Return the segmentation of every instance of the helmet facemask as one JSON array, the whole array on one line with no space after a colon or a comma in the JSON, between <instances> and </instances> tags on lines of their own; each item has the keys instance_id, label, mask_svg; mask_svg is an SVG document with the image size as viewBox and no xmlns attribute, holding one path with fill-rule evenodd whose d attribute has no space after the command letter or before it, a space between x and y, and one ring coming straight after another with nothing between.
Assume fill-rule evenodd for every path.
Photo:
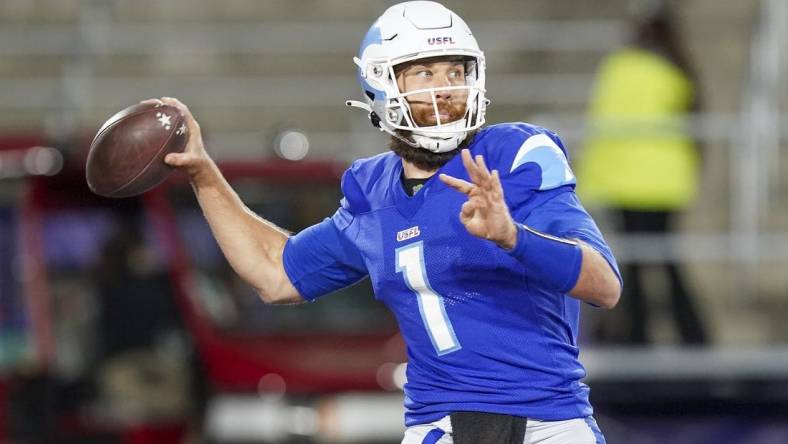
<instances>
[{"instance_id":1,"label":"helmet facemask","mask_svg":"<svg viewBox=\"0 0 788 444\"><path fill-rule=\"evenodd\" d=\"M410 138L420 147L433 152L444 152L456 149L469 133L480 127L484 122L483 116L484 108L484 90L478 86L477 59L469 57L461 57L464 75L461 84L423 88L402 92L399 87L396 76L403 70L403 66L411 66L425 59L417 59L399 64L393 69L394 75L391 88L397 91L392 95L386 108L387 122L393 129L410 133ZM429 62L446 61L453 61L451 57L432 57L427 59Z\"/></svg>"},{"instance_id":2,"label":"helmet facemask","mask_svg":"<svg viewBox=\"0 0 788 444\"><path fill-rule=\"evenodd\" d=\"M363 39L358 56L353 59L358 68L358 79L365 96L366 103L350 100L346 104L366 110L373 125L412 147L418 147L438 154L454 150L474 131L483 126L487 101L485 97L485 61L484 56L470 30L461 18L440 4L427 1L411 1L392 6L374 23ZM464 81L431 85L423 88L401 91L396 80L400 67L419 63L436 63L442 61L462 62L464 66ZM451 112L443 117L439 116L447 104L442 99L447 93L451 96L450 105L455 106L458 93L465 100L459 113ZM422 119L427 114L430 118Z\"/></svg>"},{"instance_id":3,"label":"helmet facemask","mask_svg":"<svg viewBox=\"0 0 788 444\"><path fill-rule=\"evenodd\" d=\"M484 123L484 114L487 103L484 87L483 68L479 70L479 65L484 63L483 57L467 56L426 56L419 54L420 56L399 61L387 61L372 65L373 77L367 77L367 82L378 85L388 100L371 102L371 111L377 114L382 129L400 139L403 132L410 135L403 141L411 146L423 148L437 153L450 151L456 149L469 133L481 127ZM401 92L396 77L406 67L420 62L429 63L444 61L455 61L459 59L463 62L464 70L464 81L462 85L438 86ZM419 119L419 115L429 115L434 122L425 123L424 119ZM447 94L452 97L449 101L439 98ZM424 103L429 106L428 112L422 112ZM446 111L448 106L448 117L441 117L441 113ZM458 103L457 96L463 101ZM414 110L417 106L422 109Z\"/></svg>"}]
</instances>

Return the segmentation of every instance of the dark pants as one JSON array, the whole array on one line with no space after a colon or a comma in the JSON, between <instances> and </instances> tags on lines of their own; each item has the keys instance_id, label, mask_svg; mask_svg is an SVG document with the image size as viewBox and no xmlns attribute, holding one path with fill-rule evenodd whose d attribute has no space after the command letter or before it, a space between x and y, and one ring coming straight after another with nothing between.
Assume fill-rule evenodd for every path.
<instances>
[{"instance_id":1,"label":"dark pants","mask_svg":"<svg viewBox=\"0 0 788 444\"><path fill-rule=\"evenodd\" d=\"M621 302L629 317L629 330L621 341L634 344L646 344L650 342L649 331L649 313L643 281L648 267L654 266L663 268L669 285L668 295L674 320L683 343L688 344L707 344L707 335L693 301L693 296L687 286L677 263L669 259L660 264L647 264L631 261L622 268L624 286ZM664 211L641 211L619 210L619 229L625 234L631 235L644 234L667 234L672 232L672 224L676 213Z\"/></svg>"}]
</instances>

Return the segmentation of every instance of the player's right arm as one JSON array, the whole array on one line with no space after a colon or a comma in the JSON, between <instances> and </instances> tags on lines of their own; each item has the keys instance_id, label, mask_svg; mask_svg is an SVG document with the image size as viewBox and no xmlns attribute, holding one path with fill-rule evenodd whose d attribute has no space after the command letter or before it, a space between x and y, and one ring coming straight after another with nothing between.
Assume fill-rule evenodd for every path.
<instances>
[{"instance_id":1,"label":"player's right arm","mask_svg":"<svg viewBox=\"0 0 788 444\"><path fill-rule=\"evenodd\" d=\"M164 162L188 174L197 199L216 239L223 253L232 267L241 278L254 288L265 303L282 304L300 302L304 300L291 282L284 268L283 255L290 234L249 210L230 186L204 148L199 125L185 105L176 99L164 97L161 102L178 108L185 117L189 134L189 141L183 153L173 153L166 155Z\"/></svg>"}]
</instances>

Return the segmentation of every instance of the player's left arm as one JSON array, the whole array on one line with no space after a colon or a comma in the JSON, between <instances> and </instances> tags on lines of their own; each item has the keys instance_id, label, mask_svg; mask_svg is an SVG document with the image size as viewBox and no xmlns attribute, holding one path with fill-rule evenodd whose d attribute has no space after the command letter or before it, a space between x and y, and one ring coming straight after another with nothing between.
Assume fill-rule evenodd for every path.
<instances>
[{"instance_id":1,"label":"player's left arm","mask_svg":"<svg viewBox=\"0 0 788 444\"><path fill-rule=\"evenodd\" d=\"M481 154L473 159L468 150L462 150L461 156L471 182L442 174L440 178L443 182L468 196L468 201L463 204L460 214L460 220L471 234L494 242L504 249L535 260L532 265L542 268L541 272L555 288L581 300L603 308L612 308L617 304L621 291L621 283L609 262L594 248L582 241L558 238L534 230L524 225L515 223L505 202L498 170L489 171ZM529 254L532 249L539 251L541 258L534 258L535 254Z\"/></svg>"},{"instance_id":2,"label":"player's left arm","mask_svg":"<svg viewBox=\"0 0 788 444\"><path fill-rule=\"evenodd\" d=\"M574 287L568 294L602 308L613 308L618 303L621 293L621 283L608 262L597 250L582 241L578 241L582 252L582 262L580 274Z\"/></svg>"}]
</instances>

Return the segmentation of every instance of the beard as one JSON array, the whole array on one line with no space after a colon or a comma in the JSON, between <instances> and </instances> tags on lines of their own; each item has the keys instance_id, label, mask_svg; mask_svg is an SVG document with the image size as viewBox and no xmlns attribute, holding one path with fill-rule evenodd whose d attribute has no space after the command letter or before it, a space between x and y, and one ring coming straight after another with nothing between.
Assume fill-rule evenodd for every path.
<instances>
[{"instance_id":1,"label":"beard","mask_svg":"<svg viewBox=\"0 0 788 444\"><path fill-rule=\"evenodd\" d=\"M438 169L454 157L466 143L468 138L456 149L451 151L440 153L435 153L419 147L413 147L392 135L389 142L389 149L404 160L413 164L422 170L431 171ZM402 130L397 130L397 133L404 138L408 138L407 132Z\"/></svg>"},{"instance_id":2,"label":"beard","mask_svg":"<svg viewBox=\"0 0 788 444\"><path fill-rule=\"evenodd\" d=\"M472 142L478 130L476 130L468 133L465 139L461 142L457 148L451 151L439 153L435 153L419 147L413 147L393 136L390 137L389 145L389 149L402 159L413 164L422 170L431 171L436 170L444 165ZM402 137L410 140L408 132L403 130L395 131Z\"/></svg>"},{"instance_id":3,"label":"beard","mask_svg":"<svg viewBox=\"0 0 788 444\"><path fill-rule=\"evenodd\" d=\"M421 127L437 125L437 117L432 102L417 101L409 102L411 111L411 115L415 123ZM465 98L460 101L449 101L441 99L436 101L438 113L448 116L441 118L441 124L446 124L457 121L465 116L467 107Z\"/></svg>"},{"instance_id":4,"label":"beard","mask_svg":"<svg viewBox=\"0 0 788 444\"><path fill-rule=\"evenodd\" d=\"M402 159L413 164L423 170L432 171L440 168L471 143L476 131L469 133L456 149L447 152L435 153L423 148L411 146L396 137L390 137L389 148ZM437 126L437 121L432 104L425 102L414 102L410 104L412 119L420 126ZM460 103L455 104L440 100L437 102L439 114L447 113L449 118L441 119L442 124L451 123L464 117L466 112L466 104L464 100ZM412 141L410 131L396 130L397 134L401 137Z\"/></svg>"}]
</instances>

